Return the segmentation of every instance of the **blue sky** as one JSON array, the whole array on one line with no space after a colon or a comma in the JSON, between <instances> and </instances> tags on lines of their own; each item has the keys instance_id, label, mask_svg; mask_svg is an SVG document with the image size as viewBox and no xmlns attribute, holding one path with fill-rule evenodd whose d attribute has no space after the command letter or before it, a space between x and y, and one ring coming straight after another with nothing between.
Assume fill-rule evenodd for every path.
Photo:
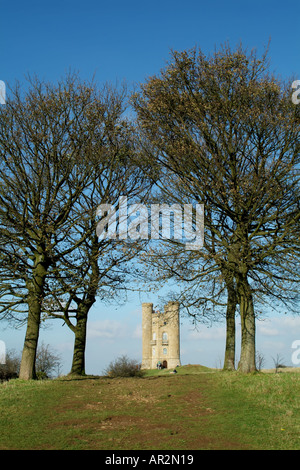
<instances>
[{"instance_id":1,"label":"blue sky","mask_svg":"<svg viewBox=\"0 0 300 470\"><path fill-rule=\"evenodd\" d=\"M41 79L56 81L70 70L79 72L82 78L90 79L94 76L99 83L109 81L114 83L126 80L130 86L158 73L168 59L170 49L181 50L198 45L208 54L227 40L233 47L241 42L250 49L256 48L260 54L271 39L269 54L272 70L286 78L293 77L300 78L300 3L288 0L216 1L212 2L189 0L184 1L166 0L147 2L129 1L76 0L26 1L0 2L1 25L0 30L0 80L11 86L17 80L24 82L25 74L37 74ZM125 353L140 360L141 348L141 300L156 302L156 296L146 295L142 298L133 295L124 307L113 306L105 308L97 303L90 317L87 353L87 373L101 373L111 359ZM224 325L216 325L209 329L200 325L200 332L196 334L187 321L183 320L181 340L183 363L193 362L216 367L222 359L224 348ZM300 338L300 318L277 317L258 324L258 349L266 356L266 365L272 367L272 358L281 353L287 363L291 362L292 342ZM73 336L66 327L54 323L41 333L41 340L52 345L63 356L65 371L70 367L73 340ZM4 340L8 348L23 349L24 330L4 330L0 323L0 340Z\"/></svg>"},{"instance_id":2,"label":"blue sky","mask_svg":"<svg viewBox=\"0 0 300 470\"><path fill-rule=\"evenodd\" d=\"M125 1L79 0L26 1L17 0L10 2L1 2L1 25L0 36L1 58L1 79L9 83L16 79L23 80L25 73L35 73L46 79L55 80L63 75L69 69L78 70L83 77L89 78L95 73L99 81L127 79L130 83L143 81L146 77L159 71L168 57L170 48L178 50L193 47L196 43L207 52L227 40L234 46L240 41L250 48L257 48L260 52L271 38L270 56L273 68L285 76L298 72L300 51L299 32L299 20L300 6L298 2L288 0L284 1L256 0L249 1L233 0L208 2L200 0L172 1L166 0L147 2L131 0Z\"/></svg>"}]
</instances>

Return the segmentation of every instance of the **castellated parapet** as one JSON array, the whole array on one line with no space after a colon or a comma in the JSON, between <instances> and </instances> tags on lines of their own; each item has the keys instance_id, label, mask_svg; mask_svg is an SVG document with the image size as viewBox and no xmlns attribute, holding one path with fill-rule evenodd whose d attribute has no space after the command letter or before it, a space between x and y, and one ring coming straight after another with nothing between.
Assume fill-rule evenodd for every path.
<instances>
[{"instance_id":1,"label":"castellated parapet","mask_svg":"<svg viewBox=\"0 0 300 470\"><path fill-rule=\"evenodd\" d=\"M165 307L163 313L153 311L153 303L142 303L142 339L143 343L142 360L142 369L152 369L156 368L158 363L161 363L163 367L170 369L181 365L180 360L180 338L179 315L179 302L169 302Z\"/></svg>"}]
</instances>

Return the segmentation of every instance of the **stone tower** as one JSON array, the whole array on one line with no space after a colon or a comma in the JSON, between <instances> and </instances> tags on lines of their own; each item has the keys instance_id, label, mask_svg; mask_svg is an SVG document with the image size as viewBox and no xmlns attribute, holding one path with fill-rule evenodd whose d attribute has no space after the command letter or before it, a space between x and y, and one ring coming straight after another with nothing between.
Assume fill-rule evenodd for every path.
<instances>
[{"instance_id":1,"label":"stone tower","mask_svg":"<svg viewBox=\"0 0 300 470\"><path fill-rule=\"evenodd\" d=\"M142 303L142 340L143 344L142 359L142 368L147 369L156 369L158 361L168 368L174 368L180 364L180 344L179 311L179 302L170 302L166 305L163 313L153 311L153 303Z\"/></svg>"}]
</instances>

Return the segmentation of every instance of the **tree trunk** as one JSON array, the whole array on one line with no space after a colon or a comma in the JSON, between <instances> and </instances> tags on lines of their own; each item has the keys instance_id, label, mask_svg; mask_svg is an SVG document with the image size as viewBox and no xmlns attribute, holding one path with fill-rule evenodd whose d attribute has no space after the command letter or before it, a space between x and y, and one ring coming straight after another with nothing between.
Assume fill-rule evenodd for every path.
<instances>
[{"instance_id":1,"label":"tree trunk","mask_svg":"<svg viewBox=\"0 0 300 470\"><path fill-rule=\"evenodd\" d=\"M20 367L19 378L25 380L36 379L35 367L36 355L39 334L40 320L40 307L36 301L35 305L31 305L28 314L27 327L21 361Z\"/></svg>"},{"instance_id":2,"label":"tree trunk","mask_svg":"<svg viewBox=\"0 0 300 470\"><path fill-rule=\"evenodd\" d=\"M77 322L75 330L75 338L74 345L73 358L71 370L70 375L85 375L85 358L86 340L86 336L88 313L90 308L86 305L82 304L78 308L77 314L76 316Z\"/></svg>"},{"instance_id":3,"label":"tree trunk","mask_svg":"<svg viewBox=\"0 0 300 470\"><path fill-rule=\"evenodd\" d=\"M35 368L36 354L38 342L43 296L43 291L47 269L47 265L43 255L37 255L35 262L35 266L33 270L32 279L28 280L27 284L28 290L28 312L27 327L24 344L20 368L19 378L25 380L35 379L36 377Z\"/></svg>"},{"instance_id":4,"label":"tree trunk","mask_svg":"<svg viewBox=\"0 0 300 470\"><path fill-rule=\"evenodd\" d=\"M235 346L236 338L235 319L236 307L237 303L236 294L233 284L227 286L228 296L227 302L226 321L226 339L225 356L223 370L235 370Z\"/></svg>"},{"instance_id":5,"label":"tree trunk","mask_svg":"<svg viewBox=\"0 0 300 470\"><path fill-rule=\"evenodd\" d=\"M256 370L255 358L256 354L255 339L255 317L252 292L247 279L244 279L239 288L240 304L241 328L241 355L238 367L238 370L245 373L249 373Z\"/></svg>"},{"instance_id":6,"label":"tree trunk","mask_svg":"<svg viewBox=\"0 0 300 470\"><path fill-rule=\"evenodd\" d=\"M77 307L75 334L75 338L72 365L70 375L85 375L85 359L86 339L86 335L88 315L89 312L96 300L97 289L99 284L99 272L98 259L99 243L98 238L95 234L93 241L90 261L92 269L92 273L89 282L89 286L86 295L82 300L78 300Z\"/></svg>"}]
</instances>

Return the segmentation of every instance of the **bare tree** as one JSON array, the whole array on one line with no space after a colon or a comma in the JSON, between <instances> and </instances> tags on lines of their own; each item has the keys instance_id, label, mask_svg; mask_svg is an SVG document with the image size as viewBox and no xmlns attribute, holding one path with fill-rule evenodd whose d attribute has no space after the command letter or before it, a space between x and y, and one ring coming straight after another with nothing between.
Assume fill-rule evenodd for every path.
<instances>
[{"instance_id":1,"label":"bare tree","mask_svg":"<svg viewBox=\"0 0 300 470\"><path fill-rule=\"evenodd\" d=\"M118 204L121 195L126 196L128 204L135 201L141 202L148 192L150 185L144 173L136 161L135 134L131 124L121 118L123 109L119 101L118 112L114 112L110 122L109 144L104 148L100 147L97 155L96 166L102 169L100 175L94 178L92 190L84 194L82 212L83 216L73 228L74 245L77 239L85 238L83 243L75 250L68 254L59 258L49 280L52 294L44 305L48 316L62 319L75 334L73 358L71 374L78 375L85 374L85 363L86 331L89 311L94 304L97 298L102 302L115 302L119 299L126 299L126 293L133 285L137 269L132 262L143 245L140 240L134 241L120 239L117 235L113 238L102 236L98 237L96 228L98 223L103 220L104 212L97 217L97 208L101 205L108 204L116 209L116 221L120 219ZM114 96L114 104L118 98ZM119 223L115 225L118 229Z\"/></svg>"},{"instance_id":2,"label":"bare tree","mask_svg":"<svg viewBox=\"0 0 300 470\"><path fill-rule=\"evenodd\" d=\"M160 74L149 79L132 98L140 126L148 142L147 155L152 154L153 167L168 175L170 185L162 187L168 201L173 194L179 201L205 204L205 245L202 253L193 252L190 257L189 276L193 289L196 281L201 286L210 279L211 285L225 286L229 300L233 294L230 318L233 318L234 304L238 303L242 330L242 344L239 370L245 372L255 371L255 317L254 301L264 304L269 299L291 305L298 299L299 261L299 121L290 97L290 83L281 81L268 72L267 53L259 59L254 51L249 53L240 46L234 51L227 44L210 56L197 49L181 52L172 52L170 62ZM173 253L178 258L180 253L177 246ZM195 306L200 304L195 294ZM174 276L174 268L168 274Z\"/></svg>"},{"instance_id":3,"label":"bare tree","mask_svg":"<svg viewBox=\"0 0 300 470\"><path fill-rule=\"evenodd\" d=\"M20 318L26 321L27 326L19 377L26 379L35 378L35 361L41 318L46 298L53 295L52 286L48 281L49 274L55 271L60 261L75 253L91 233L79 232L77 226L85 216L84 202L87 194L93 192L93 182L98 178L100 182L104 164L108 167L111 163L110 140L115 130L114 115L119 113L117 96L106 87L102 91L92 84L82 82L75 76L70 75L55 85L41 82L37 79L30 80L28 91L24 95L18 85L11 92L11 97L0 111L1 124L0 135L0 256L1 299L0 306L2 316Z\"/></svg>"},{"instance_id":4,"label":"bare tree","mask_svg":"<svg viewBox=\"0 0 300 470\"><path fill-rule=\"evenodd\" d=\"M38 346L37 350L36 363L36 372L39 379L51 378L56 370L60 368L61 364L61 357L51 348L49 344L42 344Z\"/></svg>"},{"instance_id":5,"label":"bare tree","mask_svg":"<svg viewBox=\"0 0 300 470\"><path fill-rule=\"evenodd\" d=\"M275 359L272 357L274 364L275 368L275 372L278 373L280 368L284 368L287 366L284 363L284 358L279 354L277 354Z\"/></svg>"},{"instance_id":6,"label":"bare tree","mask_svg":"<svg viewBox=\"0 0 300 470\"><path fill-rule=\"evenodd\" d=\"M258 351L256 351L256 366L258 371L261 371L265 363L265 359L263 354Z\"/></svg>"}]
</instances>

